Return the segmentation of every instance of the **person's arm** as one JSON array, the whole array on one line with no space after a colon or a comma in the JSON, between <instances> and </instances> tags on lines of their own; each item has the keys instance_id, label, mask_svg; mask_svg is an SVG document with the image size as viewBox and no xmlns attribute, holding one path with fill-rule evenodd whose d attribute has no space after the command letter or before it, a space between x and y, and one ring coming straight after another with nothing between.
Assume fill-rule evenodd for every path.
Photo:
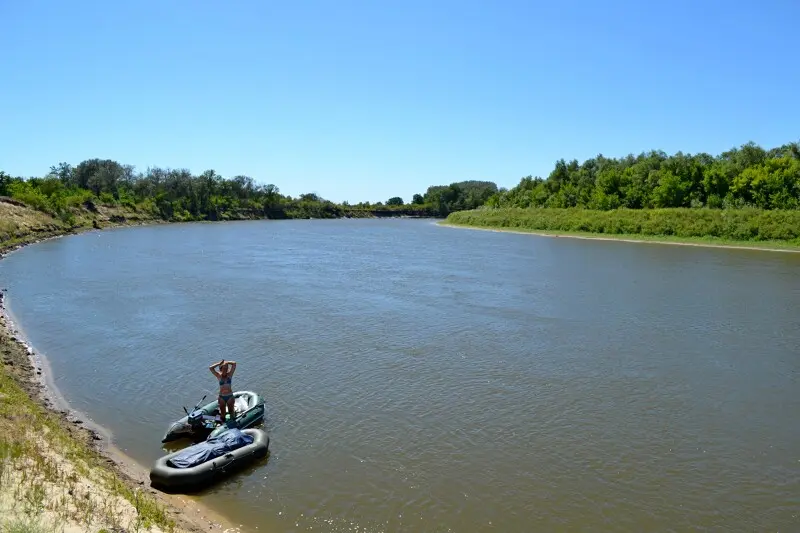
<instances>
[{"instance_id":1,"label":"person's arm","mask_svg":"<svg viewBox=\"0 0 800 533\"><path fill-rule=\"evenodd\" d=\"M234 373L236 368L236 362L234 361L228 361L228 363L231 367L230 369L230 373L231 377Z\"/></svg>"},{"instance_id":2,"label":"person's arm","mask_svg":"<svg viewBox=\"0 0 800 533\"><path fill-rule=\"evenodd\" d=\"M221 362L212 364L209 368L209 369L214 376L218 379L220 378L220 374L214 369L218 367L225 361L223 359Z\"/></svg>"}]
</instances>

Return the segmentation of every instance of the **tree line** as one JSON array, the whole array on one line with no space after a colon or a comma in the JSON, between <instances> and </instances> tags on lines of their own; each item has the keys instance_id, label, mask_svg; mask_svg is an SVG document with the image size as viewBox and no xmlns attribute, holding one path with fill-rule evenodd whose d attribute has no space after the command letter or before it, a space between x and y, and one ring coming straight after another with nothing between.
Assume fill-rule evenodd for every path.
<instances>
[{"instance_id":1,"label":"tree line","mask_svg":"<svg viewBox=\"0 0 800 533\"><path fill-rule=\"evenodd\" d=\"M6 196L70 222L76 209L93 208L95 204L124 207L170 221L213 220L256 218L328 218L402 215L443 217L454 211L480 207L499 190L495 183L483 181L465 181L429 187L424 193L414 195L408 204L398 195L385 202L335 203L310 192L296 197L282 194L275 184L258 184L252 177L240 175L227 179L210 169L196 176L186 169L149 168L144 172L136 172L134 167L113 160L96 158L86 160L75 166L63 162L52 166L46 176L30 178L13 177L0 170L0 196Z\"/></svg>"},{"instance_id":2,"label":"tree line","mask_svg":"<svg viewBox=\"0 0 800 533\"><path fill-rule=\"evenodd\" d=\"M134 167L108 159L88 159L75 166L65 163L52 166L46 176L33 178L13 177L0 170L0 196L7 196L70 222L76 210L97 204L122 206L151 216L173 221L242 219L247 218L326 218L400 215L444 217L451 213L479 208L583 208L593 210L668 208L723 208L798 209L800 205L800 143L791 143L767 150L751 142L714 156L706 153L668 155L662 151L652 151L622 158L609 158L599 155L583 162L559 160L547 178L526 176L512 189L498 188L494 182L473 180L431 186L423 193L414 194L409 203L397 195L384 202L335 203L310 192L297 196L283 195L275 184L259 184L252 177L242 175L226 178L211 170L196 175L185 169L148 168L145 172L137 172Z\"/></svg>"},{"instance_id":3,"label":"tree line","mask_svg":"<svg viewBox=\"0 0 800 533\"><path fill-rule=\"evenodd\" d=\"M767 150L751 142L713 156L706 153L668 155L662 151L652 151L617 159L599 155L583 162L559 160L547 178L527 176L510 190L502 189L487 200L486 207L493 208L519 207L556 208L576 207L596 210L664 208L723 208L798 209L800 205L800 143L791 143Z\"/></svg>"}]
</instances>

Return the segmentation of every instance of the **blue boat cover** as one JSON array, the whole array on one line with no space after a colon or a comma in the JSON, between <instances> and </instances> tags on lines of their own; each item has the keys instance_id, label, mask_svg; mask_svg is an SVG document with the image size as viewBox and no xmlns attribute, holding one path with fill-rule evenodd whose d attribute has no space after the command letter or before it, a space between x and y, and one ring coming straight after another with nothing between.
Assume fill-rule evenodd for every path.
<instances>
[{"instance_id":1,"label":"blue boat cover","mask_svg":"<svg viewBox=\"0 0 800 533\"><path fill-rule=\"evenodd\" d=\"M169 465L175 468L190 468L214 459L253 442L253 437L243 432L237 428L230 428L213 438L186 448L167 461Z\"/></svg>"}]
</instances>

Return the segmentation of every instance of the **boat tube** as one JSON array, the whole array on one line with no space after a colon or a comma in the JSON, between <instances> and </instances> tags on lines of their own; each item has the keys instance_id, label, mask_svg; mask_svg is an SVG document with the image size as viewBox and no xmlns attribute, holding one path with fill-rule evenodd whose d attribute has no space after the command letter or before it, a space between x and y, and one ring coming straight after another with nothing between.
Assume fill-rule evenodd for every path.
<instances>
[{"instance_id":1,"label":"boat tube","mask_svg":"<svg viewBox=\"0 0 800 533\"><path fill-rule=\"evenodd\" d=\"M187 415L172 423L162 439L162 443L188 438L198 442L210 437L218 435L228 428L246 429L262 421L265 413L264 401L259 395L251 391L238 391L234 394L234 418L223 423L220 417L218 401L210 402L201 408L198 403L190 413L184 406Z\"/></svg>"},{"instance_id":2,"label":"boat tube","mask_svg":"<svg viewBox=\"0 0 800 533\"><path fill-rule=\"evenodd\" d=\"M164 456L156 461L150 473L151 487L173 491L194 491L205 487L239 468L267 455L269 446L269 438L265 431L253 428L242 430L232 428L202 442Z\"/></svg>"}]
</instances>

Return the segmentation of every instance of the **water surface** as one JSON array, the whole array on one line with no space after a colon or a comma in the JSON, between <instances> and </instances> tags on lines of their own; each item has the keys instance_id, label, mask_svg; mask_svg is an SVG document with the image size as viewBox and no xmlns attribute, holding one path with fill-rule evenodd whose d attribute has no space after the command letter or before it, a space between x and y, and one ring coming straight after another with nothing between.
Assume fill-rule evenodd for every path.
<instances>
[{"instance_id":1,"label":"water surface","mask_svg":"<svg viewBox=\"0 0 800 533\"><path fill-rule=\"evenodd\" d=\"M268 461L215 487L199 498L253 531L692 531L800 531L800 254L589 241L446 229L420 220L337 220L187 224L119 229L73 236L28 247L0 262L0 274L11 308L35 347L49 358L57 386L74 406L113 431L116 444L146 466L164 452L159 442L168 424L204 394L215 395L215 381L206 367L224 357L238 361L235 388L256 390L266 398L271 451Z\"/></svg>"}]
</instances>

